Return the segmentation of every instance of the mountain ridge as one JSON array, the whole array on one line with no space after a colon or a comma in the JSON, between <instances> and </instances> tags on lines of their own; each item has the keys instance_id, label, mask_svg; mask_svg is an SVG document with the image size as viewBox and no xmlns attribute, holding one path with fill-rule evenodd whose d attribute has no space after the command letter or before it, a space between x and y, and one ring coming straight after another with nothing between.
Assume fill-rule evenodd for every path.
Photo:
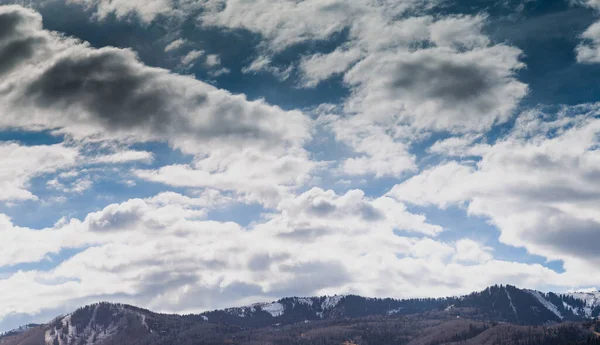
<instances>
[{"instance_id":1,"label":"mountain ridge","mask_svg":"<svg viewBox=\"0 0 600 345\"><path fill-rule=\"evenodd\" d=\"M392 318L411 317L415 315L430 315L450 319L466 318L483 322L496 322L527 326L545 326L567 322L582 322L600 316L600 292L555 294L519 288L509 285L494 285L481 291L457 297L409 299L373 298L351 295L342 295L311 297L287 297L271 302L256 303L246 306L214 310L196 314L179 315L175 314L161 314L127 304L101 302L82 307L69 314L58 317L46 324L29 327L0 336L0 345L37 345L154 344L157 339L163 339L165 344L171 344L166 339L176 339L183 334L195 334L201 330L227 329L232 332L306 323L332 322L339 320L367 318ZM30 339L26 342L10 342L16 339Z\"/></svg>"}]
</instances>

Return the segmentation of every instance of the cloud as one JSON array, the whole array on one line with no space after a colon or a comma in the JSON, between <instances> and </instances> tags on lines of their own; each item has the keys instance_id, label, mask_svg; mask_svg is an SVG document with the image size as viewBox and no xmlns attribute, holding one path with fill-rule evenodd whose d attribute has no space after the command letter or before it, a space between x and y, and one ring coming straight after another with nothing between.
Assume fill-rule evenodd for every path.
<instances>
[{"instance_id":1,"label":"cloud","mask_svg":"<svg viewBox=\"0 0 600 345\"><path fill-rule=\"evenodd\" d=\"M247 169L226 156L232 152L247 152L254 155L260 152L278 162L301 162L307 167L313 166L302 146L312 137L312 120L299 111L285 111L262 100L248 101L244 95L235 95L188 76L178 75L162 69L148 67L141 63L132 50L107 47L97 49L71 38L66 38L42 28L41 16L33 11L17 6L1 6L0 11L0 26L4 27L2 42L22 41L27 43L32 54L25 56L5 45L0 45L0 56L6 61L18 60L18 64L2 64L9 67L0 85L3 116L0 120L0 128L48 129L79 141L118 141L126 144L148 141L164 141L196 158L194 169L208 168L200 172L216 180L221 170L230 170L233 163L239 168L237 176L241 182ZM250 163L250 157L240 157L241 161ZM279 167L266 164L264 168ZM18 59L11 55L19 53ZM264 170L265 174L275 174Z\"/></svg>"},{"instance_id":2,"label":"cloud","mask_svg":"<svg viewBox=\"0 0 600 345\"><path fill-rule=\"evenodd\" d=\"M154 155L152 152L144 151L122 150L117 152L103 155L99 155L91 159L90 162L95 164L99 163L104 164L115 164L133 162L151 163L154 159Z\"/></svg>"},{"instance_id":3,"label":"cloud","mask_svg":"<svg viewBox=\"0 0 600 345\"><path fill-rule=\"evenodd\" d=\"M593 24L588 28L581 35L583 42L579 44L576 48L576 55L578 63L586 63L591 64L600 62L600 22L598 22Z\"/></svg>"},{"instance_id":4,"label":"cloud","mask_svg":"<svg viewBox=\"0 0 600 345\"><path fill-rule=\"evenodd\" d=\"M345 76L346 82L357 87L357 91L347 105L347 111L358 113L379 122L393 121L397 123L409 125L417 130L430 129L438 131L451 131L458 132L483 131L489 128L495 123L505 122L511 115L517 103L526 93L527 87L514 79L513 72L523 66L518 60L520 53L518 49L500 45L461 53L443 48L435 48L420 50L412 53L378 54L370 56L353 67Z\"/></svg>"},{"instance_id":5,"label":"cloud","mask_svg":"<svg viewBox=\"0 0 600 345\"><path fill-rule=\"evenodd\" d=\"M581 265L587 267L599 262L600 258L591 244L598 238L600 223L596 210L600 198L598 182L600 157L598 149L600 128L597 104L564 108L556 114L546 114L542 109L524 113L519 117L514 128L509 134L490 145L474 145L468 151L469 155L479 157L476 163L449 161L430 168L394 187L388 195L398 200L420 205L434 205L443 208L453 205L465 205L469 214L488 218L501 232L500 241L513 246L524 247L531 253L544 256L550 260L563 260L568 273L575 275L582 273Z\"/></svg>"},{"instance_id":6,"label":"cloud","mask_svg":"<svg viewBox=\"0 0 600 345\"><path fill-rule=\"evenodd\" d=\"M204 55L204 51L200 50L192 50L184 56L182 57L181 61L182 65L187 66L193 65L198 59Z\"/></svg>"},{"instance_id":7,"label":"cloud","mask_svg":"<svg viewBox=\"0 0 600 345\"><path fill-rule=\"evenodd\" d=\"M357 15L364 5L364 1L349 3L336 0L320 1L313 0L300 2L279 1L275 2L262 0L250 3L237 0L212 0L204 3L205 12L200 16L201 25L245 29L253 32L257 32L264 36L271 50L280 51L294 44L311 40L323 40L340 31L350 23L351 17L347 14L355 12Z\"/></svg>"},{"instance_id":8,"label":"cloud","mask_svg":"<svg viewBox=\"0 0 600 345\"><path fill-rule=\"evenodd\" d=\"M149 181L158 182L177 187L205 187L237 192L247 202L258 202L271 207L275 205L285 196L306 183L309 179L311 171L318 169L320 165L311 161L305 152L293 152L286 156L274 155L264 151L249 148L242 150L222 150L205 157L197 157L193 163L188 165L180 164L166 166L156 169L140 169L133 171L137 177Z\"/></svg>"},{"instance_id":9,"label":"cloud","mask_svg":"<svg viewBox=\"0 0 600 345\"><path fill-rule=\"evenodd\" d=\"M427 224L425 216L412 214L401 204L385 197L372 200L366 197L361 190L352 190L342 196L338 196L332 191L325 191L318 188L314 188L293 199L286 200L278 207L282 211L283 217L275 219L279 222L289 217L290 224L285 225L291 232L303 229L328 229L346 233L346 235L370 232L370 227L403 230L435 236L443 229L439 226ZM317 240L314 236L310 240Z\"/></svg>"},{"instance_id":10,"label":"cloud","mask_svg":"<svg viewBox=\"0 0 600 345\"><path fill-rule=\"evenodd\" d=\"M366 1L342 2L334 0L328 1L279 2L275 5L265 0L251 3L235 0L214 0L206 3L206 11L201 17L202 24L231 28L243 28L262 35L267 52L260 61L268 61L269 56L300 42L325 40L347 29L347 39L332 52L304 56L299 60L303 86L311 87L336 74L343 74L345 83L354 91L346 104L346 113L362 115L376 122L408 123L417 129L445 130L462 132L487 130L495 123L507 121L520 100L527 92L527 86L515 79L515 73L525 66L519 61L520 49L501 44L495 44L482 32L487 18L481 15L461 15L436 18L424 14L421 1L408 1L375 3ZM428 6L437 6L435 1Z\"/></svg>"},{"instance_id":11,"label":"cloud","mask_svg":"<svg viewBox=\"0 0 600 345\"><path fill-rule=\"evenodd\" d=\"M59 144L55 145L25 146L15 143L5 143L0 144L0 164L3 166L0 170L0 184L2 191L0 194L0 201L16 201L32 199L38 198L27 189L29 181L33 178L72 167L77 163L79 156L79 150Z\"/></svg>"},{"instance_id":12,"label":"cloud","mask_svg":"<svg viewBox=\"0 0 600 345\"><path fill-rule=\"evenodd\" d=\"M465 135L458 137L452 137L435 142L428 150L428 151L432 153L437 154L448 156L458 156L460 157L468 155L470 150L471 150L474 142L481 138L481 135Z\"/></svg>"},{"instance_id":13,"label":"cloud","mask_svg":"<svg viewBox=\"0 0 600 345\"><path fill-rule=\"evenodd\" d=\"M290 76L293 70L294 66L290 65L286 68L282 68L274 66L272 64L271 58L265 55L261 55L254 60L248 65L242 68L242 73L246 74L250 74L265 71L274 75L281 81L287 80Z\"/></svg>"},{"instance_id":14,"label":"cloud","mask_svg":"<svg viewBox=\"0 0 600 345\"><path fill-rule=\"evenodd\" d=\"M147 23L151 22L159 15L165 15L172 16L178 13L171 0L84 0L69 0L69 2L81 4L94 11L96 18L101 20L112 14L121 19L128 17L135 14L142 22Z\"/></svg>"},{"instance_id":15,"label":"cloud","mask_svg":"<svg viewBox=\"0 0 600 345\"><path fill-rule=\"evenodd\" d=\"M493 259L493 255L490 253L493 249L489 247L482 245L472 240L468 239L462 239L456 242L456 253L452 259L459 262L472 263L481 263L489 261Z\"/></svg>"},{"instance_id":16,"label":"cloud","mask_svg":"<svg viewBox=\"0 0 600 345\"><path fill-rule=\"evenodd\" d=\"M373 175L376 177L393 176L397 177L416 169L415 157L409 151L409 145L401 141L397 141L386 132L385 128L373 124L369 121L361 118L348 118L336 117L328 126L333 132L337 140L346 143L353 149L357 156L345 159L341 163L339 169L341 172L349 175Z\"/></svg>"},{"instance_id":17,"label":"cloud","mask_svg":"<svg viewBox=\"0 0 600 345\"><path fill-rule=\"evenodd\" d=\"M286 79L298 71L300 87L313 87L337 74L351 93L337 112L338 120L330 126L337 140L349 146L356 154L340 163L339 172L350 175L399 176L415 169L415 159L409 152L412 144L434 132L469 133L481 133L500 123L504 123L510 119L521 100L528 92L528 87L516 78L517 72L526 66L520 60L522 52L517 48L494 42L483 33L488 18L484 15L460 15L435 17L427 14L427 9L436 7L436 1L425 6L417 1L383 2L356 1L352 2L328 1L279 2L274 6L261 1L251 3L234 0L216 0L205 3L206 11L200 18L202 25L245 29L262 35L261 54L246 71L269 71ZM335 37L341 41L332 51L300 56L297 63L289 65L293 70L282 73L281 67L271 66L272 57L299 43L324 41ZM375 149L374 145L381 145L382 151ZM394 155L399 160L390 160Z\"/></svg>"},{"instance_id":18,"label":"cloud","mask_svg":"<svg viewBox=\"0 0 600 345\"><path fill-rule=\"evenodd\" d=\"M62 192L63 193L75 193L79 194L91 188L93 184L92 180L88 176L80 178L70 182L68 186L66 185L57 178L47 181L47 185L51 188Z\"/></svg>"},{"instance_id":19,"label":"cloud","mask_svg":"<svg viewBox=\"0 0 600 345\"><path fill-rule=\"evenodd\" d=\"M580 35L581 43L575 48L576 58L578 63L592 64L600 62L600 22L596 22L590 26ZM576 2L586 6L590 7L596 10L600 10L600 1L596 0L582 0Z\"/></svg>"},{"instance_id":20,"label":"cloud","mask_svg":"<svg viewBox=\"0 0 600 345\"><path fill-rule=\"evenodd\" d=\"M183 46L186 42L186 40L182 39L177 39L167 45L164 49L165 52L170 52L178 49Z\"/></svg>"},{"instance_id":21,"label":"cloud","mask_svg":"<svg viewBox=\"0 0 600 345\"><path fill-rule=\"evenodd\" d=\"M277 212L246 228L231 222L214 222L203 217L206 212L220 198L225 206L231 200L211 190L197 198L166 192L149 199L132 199L122 203L110 205L79 220L61 221L53 228L39 230L16 228L5 218L1 218L0 236L15 245L0 247L0 266L40 260L49 253L55 253L65 248L79 248L79 252L47 271L20 271L0 280L0 287L4 292L0 298L0 319L11 313L35 314L62 306L73 306L90 302L100 296L104 299L131 303L161 311L188 312L239 305L286 295L317 295L335 292L404 297L462 293L499 281L538 284L557 278L557 274L538 265L527 265L494 260L485 254L488 250L469 242L445 243L422 235L435 235L442 230L439 226L428 223L424 216L410 213L402 204L387 197L373 199L356 190L339 195L331 191L315 188L298 196L287 199L277 207ZM404 229L418 237L397 236L395 229ZM469 260L469 265L459 264L460 260Z\"/></svg>"},{"instance_id":22,"label":"cloud","mask_svg":"<svg viewBox=\"0 0 600 345\"><path fill-rule=\"evenodd\" d=\"M334 75L338 75L348 70L350 66L361 58L361 51L354 49L349 49L338 48L334 52L327 54L317 54L304 57L301 61L300 66L303 76L303 87L315 87L322 81L328 79Z\"/></svg>"}]
</instances>

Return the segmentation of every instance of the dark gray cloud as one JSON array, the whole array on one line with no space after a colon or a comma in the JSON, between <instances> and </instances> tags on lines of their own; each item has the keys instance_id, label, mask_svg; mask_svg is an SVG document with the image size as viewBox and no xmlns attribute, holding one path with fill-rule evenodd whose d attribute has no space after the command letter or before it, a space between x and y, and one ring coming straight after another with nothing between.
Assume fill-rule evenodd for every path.
<instances>
[{"instance_id":1,"label":"dark gray cloud","mask_svg":"<svg viewBox=\"0 0 600 345\"><path fill-rule=\"evenodd\" d=\"M369 203L363 203L360 208L360 213L363 219L366 221L372 222L377 221L383 220L386 218L384 214Z\"/></svg>"},{"instance_id":2,"label":"dark gray cloud","mask_svg":"<svg viewBox=\"0 0 600 345\"><path fill-rule=\"evenodd\" d=\"M13 40L3 45L0 49L0 75L2 75L13 69L25 61L33 57L39 48L43 48L47 41L45 37L25 37L25 38Z\"/></svg>"},{"instance_id":3,"label":"dark gray cloud","mask_svg":"<svg viewBox=\"0 0 600 345\"><path fill-rule=\"evenodd\" d=\"M333 204L327 201L323 200L322 200L317 203L313 203L308 206L307 211L310 214L317 215L315 216L323 217L329 215L333 213L337 210L337 207Z\"/></svg>"},{"instance_id":4,"label":"dark gray cloud","mask_svg":"<svg viewBox=\"0 0 600 345\"><path fill-rule=\"evenodd\" d=\"M564 255L580 258L584 260L600 263L600 252L599 248L600 238L600 223L591 219L583 219L574 217L559 210L548 210L544 217L539 217L535 228L523 234L523 239L530 243L534 243L541 246L546 247L559 252Z\"/></svg>"},{"instance_id":5,"label":"dark gray cloud","mask_svg":"<svg viewBox=\"0 0 600 345\"><path fill-rule=\"evenodd\" d=\"M24 126L42 125L52 128L67 128L80 125L91 126L101 132L170 141L191 139L201 142L224 138L228 144L239 146L252 145L264 148L276 148L292 144L298 145L309 136L309 119L299 112L286 112L261 101L250 102L243 96L236 96L190 77L175 74L163 69L151 68L141 63L133 51L108 47L96 49L85 44L42 29L40 15L30 10L16 6L0 7L0 74L8 75L8 83L14 86L10 90L10 113L22 113L15 117Z\"/></svg>"},{"instance_id":6,"label":"dark gray cloud","mask_svg":"<svg viewBox=\"0 0 600 345\"><path fill-rule=\"evenodd\" d=\"M375 118L396 115L405 123L416 128L457 132L469 132L486 130L495 123L506 121L512 114L517 104L527 93L528 87L516 79L516 71L525 66L519 60L522 51L513 47L498 45L481 47L469 51L459 52L443 47L433 47L412 52L387 52L370 56L356 65L344 75L344 80L356 90L346 107L348 110L360 112L367 116Z\"/></svg>"},{"instance_id":7,"label":"dark gray cloud","mask_svg":"<svg viewBox=\"0 0 600 345\"><path fill-rule=\"evenodd\" d=\"M20 34L23 29L39 26L40 21L40 16L30 11L26 11L18 6L4 6L0 14L0 42L4 42L5 40L14 38L18 34Z\"/></svg>"},{"instance_id":8,"label":"dark gray cloud","mask_svg":"<svg viewBox=\"0 0 600 345\"><path fill-rule=\"evenodd\" d=\"M404 62L398 65L390 82L390 90L401 95L408 90L413 90L417 89L423 91L423 96L429 99L437 99L446 102L468 102L488 93L494 88L497 82L490 77L489 72L476 65L471 64L437 60L430 57L416 61L412 61Z\"/></svg>"},{"instance_id":9,"label":"dark gray cloud","mask_svg":"<svg viewBox=\"0 0 600 345\"><path fill-rule=\"evenodd\" d=\"M320 237L328 235L334 232L330 229L324 228L299 228L294 230L290 232L284 232L277 234L278 237L295 241L306 242L312 242L317 241Z\"/></svg>"},{"instance_id":10,"label":"dark gray cloud","mask_svg":"<svg viewBox=\"0 0 600 345\"><path fill-rule=\"evenodd\" d=\"M157 83L159 76L155 70L140 68L129 52L115 49L104 49L77 56L65 56L57 61L40 75L25 91L24 96L43 108L69 109L73 107L79 107L87 113L93 114L99 122L111 129L130 129L144 125L154 131L165 131L174 124L170 122L170 113L178 110L172 101L175 96L172 91ZM199 94L193 101L199 106L206 101L206 95ZM180 118L176 124L182 129L188 128L190 124L184 122L186 118Z\"/></svg>"},{"instance_id":11,"label":"dark gray cloud","mask_svg":"<svg viewBox=\"0 0 600 345\"><path fill-rule=\"evenodd\" d=\"M0 76L13 69L18 65L30 59L40 50L44 50L48 42L48 35L37 33L34 31L41 26L41 18L34 13L23 11L20 7L14 6L6 6L0 13Z\"/></svg>"}]
</instances>

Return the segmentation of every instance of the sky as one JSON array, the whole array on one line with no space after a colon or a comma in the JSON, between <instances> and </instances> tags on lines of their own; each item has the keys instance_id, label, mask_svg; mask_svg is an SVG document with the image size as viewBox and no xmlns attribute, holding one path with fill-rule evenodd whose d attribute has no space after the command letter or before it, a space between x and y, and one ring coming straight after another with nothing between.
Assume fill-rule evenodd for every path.
<instances>
[{"instance_id":1,"label":"sky","mask_svg":"<svg viewBox=\"0 0 600 345\"><path fill-rule=\"evenodd\" d=\"M44 322L86 304L102 301L127 303L160 312L191 313L295 296L346 294L401 298L461 295L498 283L555 292L600 288L600 0L51 0L0 1L0 332L31 322Z\"/></svg>"}]
</instances>

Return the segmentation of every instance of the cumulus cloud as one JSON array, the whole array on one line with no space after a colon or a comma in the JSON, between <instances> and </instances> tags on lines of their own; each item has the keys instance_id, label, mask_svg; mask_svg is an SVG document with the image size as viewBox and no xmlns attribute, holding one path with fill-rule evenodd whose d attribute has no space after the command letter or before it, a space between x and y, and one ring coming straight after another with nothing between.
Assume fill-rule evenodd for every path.
<instances>
[{"instance_id":1,"label":"cumulus cloud","mask_svg":"<svg viewBox=\"0 0 600 345\"><path fill-rule=\"evenodd\" d=\"M475 163L450 161L426 170L393 188L388 195L396 199L419 205L435 205L443 208L452 205L465 205L469 214L487 217L501 230L500 240L507 244L526 248L529 252L544 256L551 260L564 260L568 272L570 268L573 274L581 273L580 265L588 266L600 262L593 245L598 237L600 220L596 212L600 198L598 182L600 157L598 151L600 124L598 117L598 105L587 105L564 109L557 114L546 114L542 111L531 111L521 115L511 133L490 145L475 145L469 151L469 155L481 158Z\"/></svg>"},{"instance_id":2,"label":"cumulus cloud","mask_svg":"<svg viewBox=\"0 0 600 345\"><path fill-rule=\"evenodd\" d=\"M468 239L462 239L456 242L456 253L453 258L453 260L461 262L472 263L480 263L489 261L493 259L493 255L491 253L493 249L490 247L484 246L472 240Z\"/></svg>"},{"instance_id":3,"label":"cumulus cloud","mask_svg":"<svg viewBox=\"0 0 600 345\"><path fill-rule=\"evenodd\" d=\"M205 187L237 192L241 198L249 202L258 202L271 207L275 206L282 198L307 182L311 171L319 165L310 161L306 153L300 152L287 156L282 157L257 150L247 149L242 151L225 151L205 157L198 157L194 163L186 165L180 164L166 166L156 169L138 169L134 172L138 178L179 187Z\"/></svg>"},{"instance_id":4,"label":"cumulus cloud","mask_svg":"<svg viewBox=\"0 0 600 345\"><path fill-rule=\"evenodd\" d=\"M423 235L434 236L442 230L439 226L428 223L424 216L410 213L403 204L387 197L371 199L356 189L342 194L315 188L277 205L277 212L266 216L264 220L245 228L231 222L217 222L204 219L207 209L217 204L226 205L232 200L211 190L196 198L169 192L147 199L133 199L90 214L84 219L59 222L54 228L39 230L16 228L5 218L1 218L0 236L17 245L0 247L0 266L40 260L49 253L56 253L62 248L80 248L80 252L47 271L20 271L0 280L3 293L0 299L0 319L11 312L33 314L61 306L71 306L92 301L97 297L137 304L160 311L189 312L238 305L285 295L311 295L337 292L404 297L460 293L483 287L493 282L532 283L558 278L556 273L540 266L498 261L485 254L489 250L469 242L445 243ZM405 230L416 237L396 235L394 230Z\"/></svg>"},{"instance_id":5,"label":"cumulus cloud","mask_svg":"<svg viewBox=\"0 0 600 345\"><path fill-rule=\"evenodd\" d=\"M486 129L496 122L506 121L521 98L526 94L527 87L514 78L515 72L525 66L519 61L520 49L494 43L482 32L486 16L449 16L436 19L417 10L422 4L416 1L382 2L356 1L351 4L334 0L330 1L276 2L276 6L269 2L260 1L251 3L235 0L215 0L206 3L208 11L201 16L202 24L233 28L242 28L262 34L269 49L276 52L299 42L326 39L345 29L349 30L348 40L335 50L325 54L320 53L302 58L300 64L305 86L313 86L335 74L345 74L344 81L356 91L348 101L346 110L351 113L366 113L369 118L406 120L418 128L465 131ZM404 13L412 9L411 16Z\"/></svg>"},{"instance_id":6,"label":"cumulus cloud","mask_svg":"<svg viewBox=\"0 0 600 345\"><path fill-rule=\"evenodd\" d=\"M2 6L0 10L0 25L4 28L0 43L0 64L3 68L4 77L0 83L3 116L0 120L0 128L48 129L81 140L116 140L128 143L153 140L166 141L173 147L197 157L195 168L200 169L209 164L211 170L200 171L212 177L221 170L232 170L228 165L235 161L223 159L229 152L261 152L279 162L304 160L305 167L311 167L307 154L302 147L311 136L312 121L300 111L285 111L260 100L248 101L244 95L234 95L188 76L177 75L166 70L148 67L141 63L133 51L108 47L96 49L87 44L43 29L41 16L33 11L17 6ZM243 178L245 168L239 170L238 178ZM24 49L14 49L13 44L21 44ZM247 163L250 157L241 157Z\"/></svg>"},{"instance_id":7,"label":"cumulus cloud","mask_svg":"<svg viewBox=\"0 0 600 345\"><path fill-rule=\"evenodd\" d=\"M336 75L342 76L344 85L351 91L340 114L340 123L332 128L337 139L352 148L357 155L342 162L340 171L352 175L397 176L414 168L409 150L411 143L433 131L459 133L484 132L496 124L505 122L512 117L517 106L528 90L526 85L517 80L516 73L525 66L520 60L521 50L504 44L496 44L483 33L487 18L483 15L460 15L436 17L427 14L427 9L438 5L434 1L425 6L419 1L378 2L366 1L343 2L335 0L327 1L279 1L275 3L264 1L247 2L234 0L213 0L205 3L206 12L199 18L203 25L245 29L263 35L262 54L247 70L262 70L289 77L290 73L270 65L271 57L298 43L343 37L343 42L330 52L302 56L297 63L301 87L312 87ZM368 147L377 141L384 142L384 153L376 153ZM389 163L391 155L399 156L401 163ZM374 138L366 138L365 132L371 132Z\"/></svg>"},{"instance_id":8,"label":"cumulus cloud","mask_svg":"<svg viewBox=\"0 0 600 345\"><path fill-rule=\"evenodd\" d=\"M411 53L374 55L362 61L346 74L345 79L350 85L361 86L347 107L349 111L364 114L378 121L387 121L395 118L396 122L409 124L418 129L425 129L459 131L481 131L490 128L495 122L505 122L511 115L516 104L526 93L526 86L514 79L513 72L522 66L518 61L520 50L505 46L497 46L463 53L459 53L441 48L426 49Z\"/></svg>"},{"instance_id":9,"label":"cumulus cloud","mask_svg":"<svg viewBox=\"0 0 600 345\"><path fill-rule=\"evenodd\" d=\"M350 118L336 117L327 126L332 130L337 140L348 144L355 152L358 156L345 159L341 163L339 169L341 172L349 175L373 175L377 177L392 176L398 177L407 172L414 171L416 168L415 156L409 152L409 144L404 142L395 140L382 126L375 125L369 121L359 118Z\"/></svg>"}]
</instances>

